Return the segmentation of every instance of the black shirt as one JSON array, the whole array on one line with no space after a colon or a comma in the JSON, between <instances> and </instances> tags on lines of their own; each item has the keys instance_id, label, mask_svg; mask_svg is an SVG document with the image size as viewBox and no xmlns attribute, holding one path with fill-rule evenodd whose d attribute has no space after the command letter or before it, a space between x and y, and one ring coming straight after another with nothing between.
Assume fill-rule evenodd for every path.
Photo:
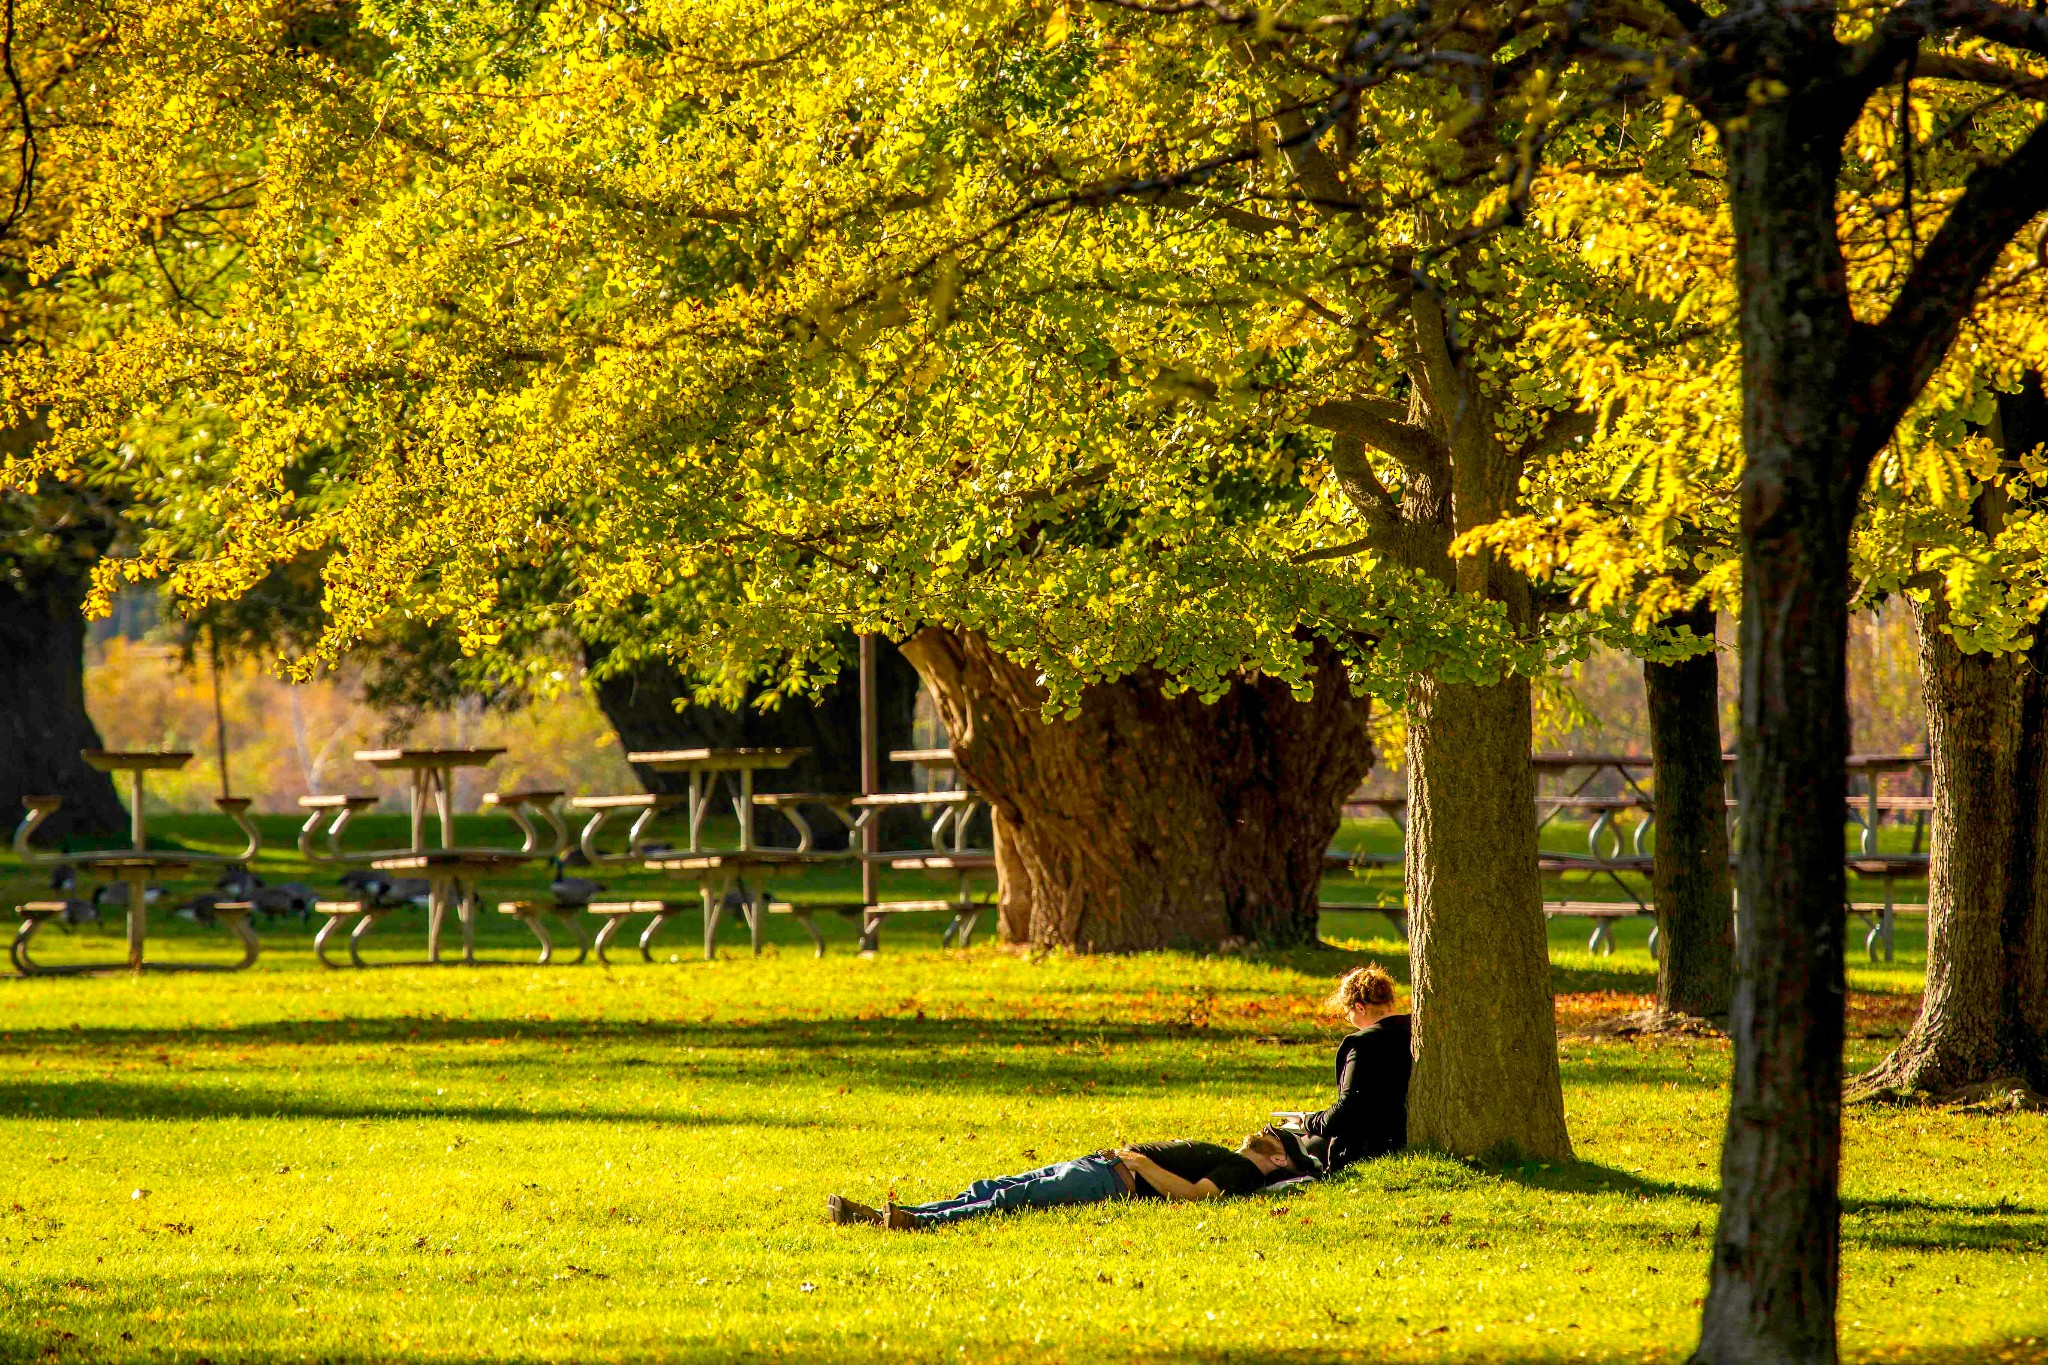
<instances>
[{"instance_id":1,"label":"black shirt","mask_svg":"<svg viewBox=\"0 0 2048 1365\"><path fill-rule=\"evenodd\" d=\"M1352 1161L1384 1155L1404 1148L1406 1139L1406 1103L1411 1067L1411 1017L1403 1013L1382 1018L1370 1027L1347 1036L1340 1045L1336 1066L1339 1095L1333 1107L1305 1119L1305 1130L1327 1141L1326 1169L1333 1172Z\"/></svg>"},{"instance_id":2,"label":"black shirt","mask_svg":"<svg viewBox=\"0 0 2048 1365\"><path fill-rule=\"evenodd\" d=\"M1210 1180L1223 1195L1245 1194L1257 1190L1267 1183L1268 1177L1255 1163L1233 1150L1214 1143L1176 1140L1163 1142L1133 1144L1130 1149L1150 1157L1163 1169L1191 1183ZM1140 1173L1133 1171L1135 1182L1134 1196L1142 1198L1164 1198L1163 1194L1152 1187Z\"/></svg>"}]
</instances>

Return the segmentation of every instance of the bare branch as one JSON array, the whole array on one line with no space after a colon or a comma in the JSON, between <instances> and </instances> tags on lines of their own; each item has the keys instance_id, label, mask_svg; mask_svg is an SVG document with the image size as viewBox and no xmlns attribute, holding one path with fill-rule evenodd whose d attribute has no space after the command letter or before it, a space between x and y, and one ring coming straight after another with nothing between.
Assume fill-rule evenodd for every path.
<instances>
[{"instance_id":1,"label":"bare branch","mask_svg":"<svg viewBox=\"0 0 2048 1365\"><path fill-rule=\"evenodd\" d=\"M0 60L21 122L17 175L8 212L0 224L0 237L4 237L22 220L33 197L39 157L33 110L16 64L16 0L4 0L4 24L0 24Z\"/></svg>"}]
</instances>

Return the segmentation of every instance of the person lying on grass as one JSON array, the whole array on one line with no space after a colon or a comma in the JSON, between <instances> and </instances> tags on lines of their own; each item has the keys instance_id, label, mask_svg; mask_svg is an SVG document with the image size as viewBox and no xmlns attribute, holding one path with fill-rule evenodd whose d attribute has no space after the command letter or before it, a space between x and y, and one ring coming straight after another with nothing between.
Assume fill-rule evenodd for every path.
<instances>
[{"instance_id":1,"label":"person lying on grass","mask_svg":"<svg viewBox=\"0 0 2048 1365\"><path fill-rule=\"evenodd\" d=\"M968 1219L1017 1208L1094 1203L1120 1198L1151 1198L1190 1202L1251 1193L1277 1181L1318 1171L1293 1134L1269 1127L1246 1138L1235 1150L1213 1143L1180 1140L1148 1143L1103 1151L1013 1176L978 1180L958 1197L928 1204L871 1208L839 1195L828 1196L828 1213L833 1223L873 1225L905 1230Z\"/></svg>"}]
</instances>

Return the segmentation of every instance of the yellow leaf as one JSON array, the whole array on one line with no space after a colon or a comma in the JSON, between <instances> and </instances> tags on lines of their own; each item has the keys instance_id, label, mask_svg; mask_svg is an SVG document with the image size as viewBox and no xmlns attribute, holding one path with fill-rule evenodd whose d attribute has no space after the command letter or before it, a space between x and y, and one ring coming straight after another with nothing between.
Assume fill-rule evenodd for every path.
<instances>
[{"instance_id":1,"label":"yellow leaf","mask_svg":"<svg viewBox=\"0 0 2048 1365\"><path fill-rule=\"evenodd\" d=\"M1043 46L1048 49L1056 47L1064 43L1069 35L1070 27L1070 18L1066 5L1063 3L1055 7L1046 27Z\"/></svg>"}]
</instances>

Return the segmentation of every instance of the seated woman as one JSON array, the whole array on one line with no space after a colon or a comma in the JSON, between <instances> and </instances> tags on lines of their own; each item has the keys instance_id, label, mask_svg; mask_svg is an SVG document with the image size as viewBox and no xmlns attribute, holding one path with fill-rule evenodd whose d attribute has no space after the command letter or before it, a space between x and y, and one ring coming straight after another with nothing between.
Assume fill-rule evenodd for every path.
<instances>
[{"instance_id":1,"label":"seated woman","mask_svg":"<svg viewBox=\"0 0 2048 1365\"><path fill-rule=\"evenodd\" d=\"M1323 1006L1328 1013L1348 1018L1355 1030L1341 1042L1335 1063L1339 1098L1328 1110L1302 1116L1301 1129L1314 1140L1308 1145L1331 1173L1354 1161L1387 1154L1405 1147L1408 1084L1412 1065L1410 1015L1397 1010L1394 982L1379 965L1366 965L1347 972Z\"/></svg>"},{"instance_id":2,"label":"seated woman","mask_svg":"<svg viewBox=\"0 0 2048 1365\"><path fill-rule=\"evenodd\" d=\"M1270 1128L1247 1137L1234 1151L1218 1144L1192 1141L1156 1142L1103 1151L1014 1176L980 1180L956 1198L922 1205L894 1206L879 1211L836 1194L828 1197L828 1215L835 1224L860 1223L905 1230L983 1216L1009 1209L1099 1202L1119 1198L1160 1198L1172 1201L1199 1201L1254 1192L1264 1186L1315 1169L1293 1134Z\"/></svg>"}]
</instances>

